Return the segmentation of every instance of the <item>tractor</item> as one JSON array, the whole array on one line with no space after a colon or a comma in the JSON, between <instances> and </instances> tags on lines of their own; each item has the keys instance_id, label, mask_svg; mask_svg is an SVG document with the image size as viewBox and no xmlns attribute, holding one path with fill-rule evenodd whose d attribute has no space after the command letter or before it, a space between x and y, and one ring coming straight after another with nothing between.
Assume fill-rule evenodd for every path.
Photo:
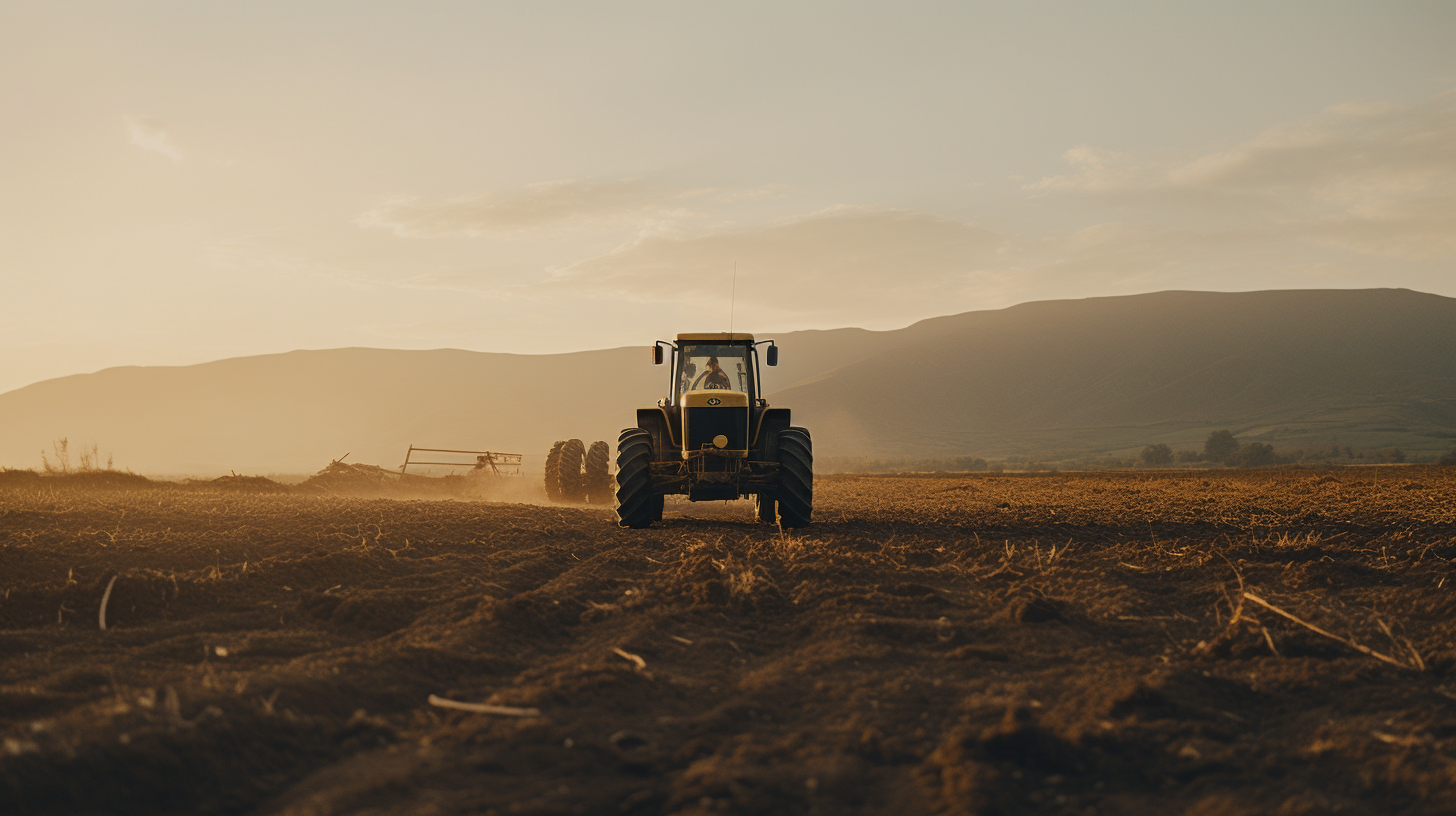
<instances>
[{"instance_id":1,"label":"tractor","mask_svg":"<svg viewBox=\"0 0 1456 816\"><path fill-rule=\"evenodd\" d=\"M789 408L771 408L763 397L759 369L759 347L766 345L765 362L777 366L778 349L772 340L754 341L752 335L731 332L679 334L675 342L658 340L652 347L653 364L670 363L670 392L652 408L638 409L636 426L622 431L617 442L615 504L619 526L644 529L662 518L665 495L686 495L690 501L717 501L753 497L759 521L788 528L808 525L811 521L813 485L812 448L809 430L791 425Z\"/></svg>"}]
</instances>

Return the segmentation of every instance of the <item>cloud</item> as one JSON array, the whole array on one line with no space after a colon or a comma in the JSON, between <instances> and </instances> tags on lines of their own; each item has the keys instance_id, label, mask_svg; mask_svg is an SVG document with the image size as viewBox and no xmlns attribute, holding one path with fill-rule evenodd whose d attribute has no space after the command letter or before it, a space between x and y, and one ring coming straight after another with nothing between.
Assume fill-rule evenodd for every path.
<instances>
[{"instance_id":1,"label":"cloud","mask_svg":"<svg viewBox=\"0 0 1456 816\"><path fill-rule=\"evenodd\" d=\"M1434 170L1444 177L1456 169L1456 96L1444 95L1418 107L1344 105L1333 107L1315 117L1271 130L1229 151L1211 154L1175 168L1168 174L1168 182L1189 188L1314 191L1335 203L1369 199L1370 194L1385 189L1402 190L1412 185L1425 186L1432 180L1424 178Z\"/></svg>"},{"instance_id":2,"label":"cloud","mask_svg":"<svg viewBox=\"0 0 1456 816\"><path fill-rule=\"evenodd\" d=\"M1318 286L1400 285L1444 292L1456 250L1456 95L1443 95L1416 106L1339 106L1215 151L1156 160L1079 145L1062 154L1068 171L1027 184L1022 210L1040 230L1017 235L918 210L844 205L765 222L785 208L734 204L782 198L783 188L673 190L631 179L608 182L557 182L451 199L394 199L360 216L359 223L408 236L525 234L522 241L497 241L486 265L477 257L435 267L396 284L403 287L507 295L532 302L568 297L703 315L711 321L726 317L736 262L738 318L756 323L890 327L922 317L1054 297L1081 297L1177 288L1229 290Z\"/></svg>"},{"instance_id":3,"label":"cloud","mask_svg":"<svg viewBox=\"0 0 1456 816\"><path fill-rule=\"evenodd\" d=\"M181 162L185 157L185 153L176 145L171 136L157 120L148 118L133 118L127 121L130 144L145 150L156 153L176 162Z\"/></svg>"},{"instance_id":4,"label":"cloud","mask_svg":"<svg viewBox=\"0 0 1456 816\"><path fill-rule=\"evenodd\" d=\"M1368 254L1415 260L1456 257L1456 93L1445 93L1418 105L1339 105L1302 120L1274 128L1231 148L1181 161L1140 164L1130 158L1079 146L1063 155L1074 171L1026 185L1039 193L1058 191L1141 201L1152 207L1220 207L1263 222L1263 228L1293 240L1305 240Z\"/></svg>"},{"instance_id":5,"label":"cloud","mask_svg":"<svg viewBox=\"0 0 1456 816\"><path fill-rule=\"evenodd\" d=\"M1127 294L1170 289L1234 290L1370 285L1367 270L1338 246L1310 247L1307 235L1265 225L1187 229L1158 223L1108 221L1038 237L990 231L962 222L912 210L839 207L764 228L690 237L653 236L619 250L564 268L549 282L525 287L543 292L598 293L603 299L696 305L709 320L727 316L735 260L738 265L736 292L738 316L756 324L843 325L890 328L924 317L1047 299ZM1431 280L1429 269L1406 265L1410 281Z\"/></svg>"},{"instance_id":6,"label":"cloud","mask_svg":"<svg viewBox=\"0 0 1456 816\"><path fill-rule=\"evenodd\" d=\"M1036 182L1023 186L1029 190L1086 190L1090 191L1119 189L1135 182L1140 168L1128 165L1129 157L1081 144L1064 152L1061 157L1074 168L1073 174L1045 177Z\"/></svg>"},{"instance_id":7,"label":"cloud","mask_svg":"<svg viewBox=\"0 0 1456 816\"><path fill-rule=\"evenodd\" d=\"M1232 151L1203 157L1169 173L1169 182L1185 189L1253 194L1275 203L1290 234L1365 253L1415 260L1456 257L1456 94L1445 94L1419 106L1338 106L1313 119L1271 131Z\"/></svg>"},{"instance_id":8,"label":"cloud","mask_svg":"<svg viewBox=\"0 0 1456 816\"><path fill-rule=\"evenodd\" d=\"M630 178L604 182L556 181L533 184L518 189L431 200L414 197L397 197L384 201L358 216L355 223L362 227L386 229L401 237L475 237L591 220L671 218L685 214L670 203L671 196L653 188L639 180Z\"/></svg>"},{"instance_id":9,"label":"cloud","mask_svg":"<svg viewBox=\"0 0 1456 816\"><path fill-rule=\"evenodd\" d=\"M842 206L764 228L687 237L654 235L622 249L563 269L548 286L573 289L592 289L637 299L671 301L701 301L710 311L726 305L733 289L733 269L737 263L736 296L739 304L786 315L858 315L881 317L923 314L926 307L945 297L957 301L966 293L1004 272L1017 239L944 218L909 210Z\"/></svg>"},{"instance_id":10,"label":"cloud","mask_svg":"<svg viewBox=\"0 0 1456 816\"><path fill-rule=\"evenodd\" d=\"M705 198L711 202L723 204L735 204L743 202L758 202L786 198L791 190L786 184L772 183L753 188L706 188L684 191L675 196L680 199Z\"/></svg>"},{"instance_id":11,"label":"cloud","mask_svg":"<svg viewBox=\"0 0 1456 816\"><path fill-rule=\"evenodd\" d=\"M316 279L343 285L351 289L370 290L377 289L380 284L360 272L310 257L310 253L269 236L252 236L222 239L200 247L200 261L206 267L223 272L240 274L253 281L265 276L273 276L296 282L305 279Z\"/></svg>"}]
</instances>

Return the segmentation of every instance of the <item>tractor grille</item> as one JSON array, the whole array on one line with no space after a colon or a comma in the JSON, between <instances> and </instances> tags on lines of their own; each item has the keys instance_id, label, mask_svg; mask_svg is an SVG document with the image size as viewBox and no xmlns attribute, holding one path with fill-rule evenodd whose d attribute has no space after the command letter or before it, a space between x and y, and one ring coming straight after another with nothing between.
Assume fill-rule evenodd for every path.
<instances>
[{"instance_id":1,"label":"tractor grille","mask_svg":"<svg viewBox=\"0 0 1456 816\"><path fill-rule=\"evenodd\" d=\"M685 409L685 451L699 451L705 446L712 447L712 438L721 434L728 438L727 450L743 451L747 449L748 407L690 407Z\"/></svg>"}]
</instances>

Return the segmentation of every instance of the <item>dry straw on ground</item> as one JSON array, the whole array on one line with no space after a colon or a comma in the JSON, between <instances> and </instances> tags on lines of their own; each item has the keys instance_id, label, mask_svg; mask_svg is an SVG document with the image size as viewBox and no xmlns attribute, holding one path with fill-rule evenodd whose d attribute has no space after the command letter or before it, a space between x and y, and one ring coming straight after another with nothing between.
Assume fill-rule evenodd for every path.
<instances>
[{"instance_id":1,"label":"dry straw on ground","mask_svg":"<svg viewBox=\"0 0 1456 816\"><path fill-rule=\"evenodd\" d=\"M814 526L790 533L753 523L748 507L670 502L663 524L643 532L618 529L605 509L264 492L230 484L96 489L7 481L0 489L0 796L20 812L103 812L126 806L157 813L406 811L427 804L431 812L1139 812L1456 812L1456 583L1447 579L1456 550L1456 472L1437 468L1380 468L1321 472L820 478Z\"/></svg>"}]
</instances>

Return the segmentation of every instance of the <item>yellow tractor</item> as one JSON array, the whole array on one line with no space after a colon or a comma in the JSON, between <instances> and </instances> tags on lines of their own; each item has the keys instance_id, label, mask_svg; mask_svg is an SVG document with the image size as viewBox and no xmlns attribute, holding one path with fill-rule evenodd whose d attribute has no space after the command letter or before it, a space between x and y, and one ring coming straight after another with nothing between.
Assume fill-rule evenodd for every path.
<instances>
[{"instance_id":1,"label":"yellow tractor","mask_svg":"<svg viewBox=\"0 0 1456 816\"><path fill-rule=\"evenodd\" d=\"M657 341L652 348L654 364L670 363L671 377L668 395L653 408L637 409L637 426L623 430L617 443L615 501L617 520L622 527L645 528L662 518L665 494L686 495L690 501L732 500L752 496L761 522L799 528L811 522L813 487L812 443L808 430L791 425L789 408L770 408L763 397L759 369L759 346L766 346L766 365L776 366L778 349L772 340L754 342L752 335L737 333L679 333L675 341Z\"/></svg>"}]
</instances>

